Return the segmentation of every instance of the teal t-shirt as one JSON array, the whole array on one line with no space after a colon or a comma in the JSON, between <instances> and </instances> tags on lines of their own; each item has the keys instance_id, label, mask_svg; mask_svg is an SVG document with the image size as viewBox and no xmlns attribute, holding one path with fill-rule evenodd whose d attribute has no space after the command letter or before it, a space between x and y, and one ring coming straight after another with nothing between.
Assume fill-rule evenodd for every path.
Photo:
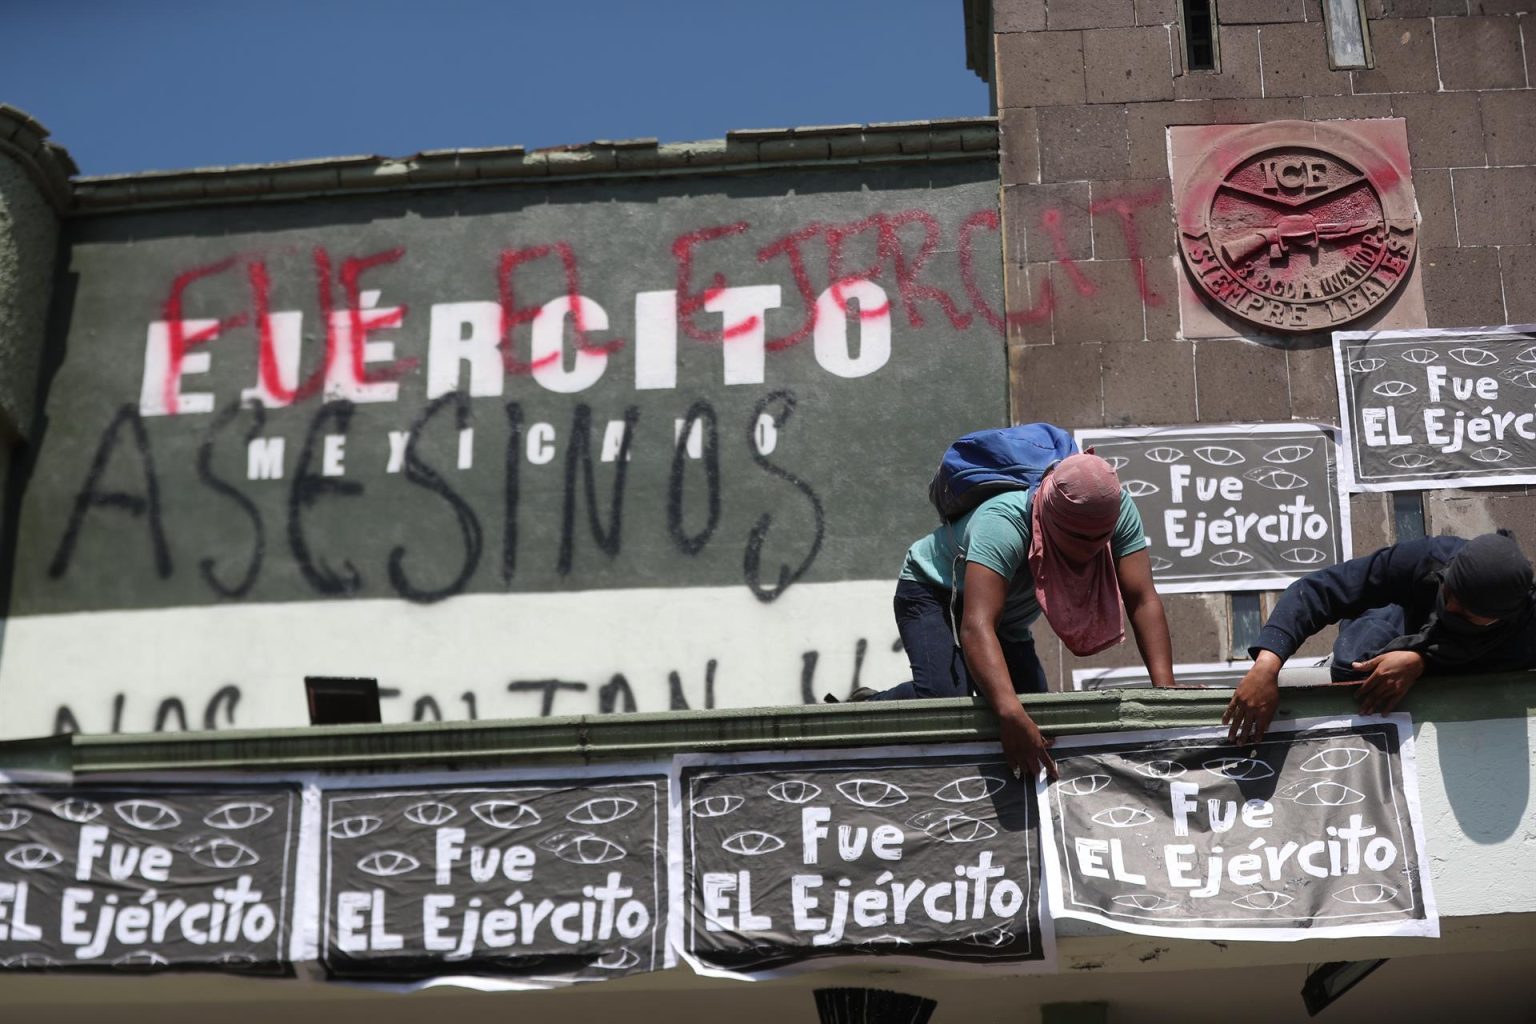
<instances>
[{"instance_id":1,"label":"teal t-shirt","mask_svg":"<svg viewBox=\"0 0 1536 1024\"><path fill-rule=\"evenodd\" d=\"M963 571L956 574L957 561L977 562L1010 581L998 632L1003 639L1020 640L1029 638L1029 626L1040 614L1027 554L1032 534L1031 513L1034 491L1008 491L988 499L971 512L949 524L942 524L909 548L900 578L963 591ZM1131 497L1122 491L1120 513L1110 539L1111 554L1117 559L1147 547L1142 519Z\"/></svg>"}]
</instances>

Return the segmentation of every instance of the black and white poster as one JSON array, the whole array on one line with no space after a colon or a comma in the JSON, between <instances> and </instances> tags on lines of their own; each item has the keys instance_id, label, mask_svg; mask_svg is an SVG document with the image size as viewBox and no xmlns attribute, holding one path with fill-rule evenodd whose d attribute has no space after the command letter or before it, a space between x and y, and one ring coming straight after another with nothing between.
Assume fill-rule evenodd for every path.
<instances>
[{"instance_id":1,"label":"black and white poster","mask_svg":"<svg viewBox=\"0 0 1536 1024\"><path fill-rule=\"evenodd\" d=\"M1270 940L1367 935L1438 936L1438 920L1426 864L1408 715L1299 722L1273 726L1258 745L1231 746L1223 730L1164 730L1110 737L1062 738L1053 751L1061 778L1039 788L1052 915L1093 921L1124 931L1171 937Z\"/></svg>"},{"instance_id":2,"label":"black and white poster","mask_svg":"<svg viewBox=\"0 0 1536 1024\"><path fill-rule=\"evenodd\" d=\"M1346 436L1348 486L1355 491L1390 491L1536 482L1536 325L1448 330L1425 330L1335 333L1334 350L1341 414Z\"/></svg>"},{"instance_id":3,"label":"black and white poster","mask_svg":"<svg viewBox=\"0 0 1536 1024\"><path fill-rule=\"evenodd\" d=\"M700 973L737 977L769 975L826 956L919 957L961 963L1018 967L1048 963L1054 952L1039 910L1039 834L1032 781L1014 779L995 744L946 748L893 748L864 752L791 753L723 759L681 758L673 827L681 852L673 884L684 902L673 943Z\"/></svg>"},{"instance_id":4,"label":"black and white poster","mask_svg":"<svg viewBox=\"0 0 1536 1024\"><path fill-rule=\"evenodd\" d=\"M481 988L546 987L657 970L670 965L667 943L667 774L660 769L645 773L577 776L557 774L475 785L418 782L381 789L326 789L322 795L322 960L328 976L395 985L444 979Z\"/></svg>"},{"instance_id":5,"label":"black and white poster","mask_svg":"<svg viewBox=\"0 0 1536 1024\"><path fill-rule=\"evenodd\" d=\"M1124 490L1134 498L1143 520L1157 589L1166 593L1279 589L1311 571L1351 558L1348 504L1339 483L1336 431L1329 427L1302 423L1079 430L1075 436L1083 449L1091 447L1117 470Z\"/></svg>"},{"instance_id":6,"label":"black and white poster","mask_svg":"<svg viewBox=\"0 0 1536 1024\"><path fill-rule=\"evenodd\" d=\"M264 974L286 974L300 813L296 786L183 787L147 784L121 787L7 786L0 788L0 971L82 969L113 971L214 970Z\"/></svg>"}]
</instances>

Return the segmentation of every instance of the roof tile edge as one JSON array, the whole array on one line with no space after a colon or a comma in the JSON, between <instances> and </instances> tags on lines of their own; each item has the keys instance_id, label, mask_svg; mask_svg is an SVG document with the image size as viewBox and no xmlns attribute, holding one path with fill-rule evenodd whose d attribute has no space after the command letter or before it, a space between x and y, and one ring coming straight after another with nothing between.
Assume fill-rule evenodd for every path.
<instances>
[{"instance_id":1,"label":"roof tile edge","mask_svg":"<svg viewBox=\"0 0 1536 1024\"><path fill-rule=\"evenodd\" d=\"M65 771L79 776L145 772L266 771L396 771L422 767L492 767L509 764L614 762L664 757L674 753L712 753L945 743L994 739L997 719L980 700L954 700L799 706L490 721L310 727L293 729L114 735L65 735L0 743L0 771ZM1218 728L1230 689L1127 689L1029 696L1023 700L1042 729L1052 735L1125 732L1160 728ZM1522 673L1479 677L1429 677L1417 684L1404 707L1417 724L1536 717L1536 677ZM1319 686L1287 688L1282 695L1279 718L1334 718L1355 713L1353 687Z\"/></svg>"},{"instance_id":2,"label":"roof tile edge","mask_svg":"<svg viewBox=\"0 0 1536 1024\"><path fill-rule=\"evenodd\" d=\"M350 156L316 160L81 177L61 181L75 213L90 214L159 207L303 198L429 188L480 186L561 179L647 177L860 162L924 162L936 159L973 159L998 151L997 119L989 116L939 120L731 131L722 139L660 144L655 139L599 140L586 144L527 150L522 146L431 150L407 157ZM0 106L0 118L10 113L35 124L18 111ZM0 120L0 147L8 124Z\"/></svg>"}]
</instances>

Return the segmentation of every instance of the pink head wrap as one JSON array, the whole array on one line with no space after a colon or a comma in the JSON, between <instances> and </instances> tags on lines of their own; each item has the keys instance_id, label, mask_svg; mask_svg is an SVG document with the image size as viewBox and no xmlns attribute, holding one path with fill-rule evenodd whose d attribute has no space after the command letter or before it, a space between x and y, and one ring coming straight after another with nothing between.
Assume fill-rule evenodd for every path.
<instances>
[{"instance_id":1,"label":"pink head wrap","mask_svg":"<svg viewBox=\"0 0 1536 1024\"><path fill-rule=\"evenodd\" d=\"M1092 453L1069 456L1048 472L1035 492L1032 508L1032 532L1028 556L1038 603L1054 631L1076 656L1092 655L1124 641L1117 577L1109 542L1120 513L1121 489L1117 476L1107 462Z\"/></svg>"}]
</instances>

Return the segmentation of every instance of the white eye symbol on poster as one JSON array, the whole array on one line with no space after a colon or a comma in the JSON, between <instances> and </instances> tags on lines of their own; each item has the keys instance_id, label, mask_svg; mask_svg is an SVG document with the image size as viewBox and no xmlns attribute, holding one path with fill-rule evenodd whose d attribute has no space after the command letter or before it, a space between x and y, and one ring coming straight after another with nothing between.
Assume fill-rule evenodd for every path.
<instances>
[{"instance_id":1,"label":"white eye symbol on poster","mask_svg":"<svg viewBox=\"0 0 1536 1024\"><path fill-rule=\"evenodd\" d=\"M1156 428L1131 428L1077 431L1076 438L1083 449L1091 448L1117 471L1123 491L1134 502L1141 517L1155 581L1163 593L1280 589L1311 571L1351 558L1348 505L1339 481L1337 431L1325 425L1290 423Z\"/></svg>"},{"instance_id":2,"label":"white eye symbol on poster","mask_svg":"<svg viewBox=\"0 0 1536 1024\"><path fill-rule=\"evenodd\" d=\"M1536 482L1536 325L1449 330L1339 332L1334 335L1334 353L1345 448L1347 485L1353 491L1386 491Z\"/></svg>"}]
</instances>

